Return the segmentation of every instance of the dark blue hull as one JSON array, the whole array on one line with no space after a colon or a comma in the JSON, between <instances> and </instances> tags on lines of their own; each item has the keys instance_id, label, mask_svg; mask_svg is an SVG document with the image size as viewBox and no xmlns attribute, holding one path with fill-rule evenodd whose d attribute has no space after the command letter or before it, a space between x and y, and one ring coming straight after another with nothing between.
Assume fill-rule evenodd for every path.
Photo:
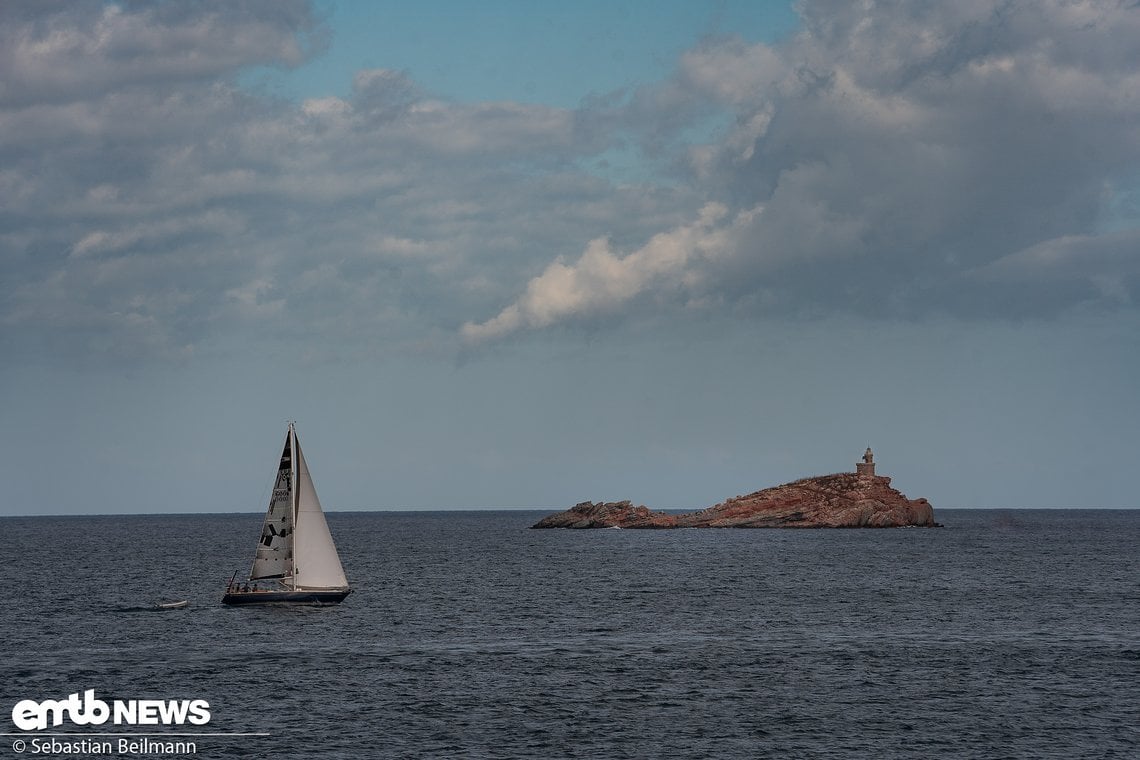
<instances>
[{"instance_id":1,"label":"dark blue hull","mask_svg":"<svg viewBox=\"0 0 1140 760\"><path fill-rule=\"evenodd\" d=\"M229 591L225 593L222 600L223 604L237 605L256 604L283 604L328 605L337 604L342 601L351 593L351 589L326 591Z\"/></svg>"}]
</instances>

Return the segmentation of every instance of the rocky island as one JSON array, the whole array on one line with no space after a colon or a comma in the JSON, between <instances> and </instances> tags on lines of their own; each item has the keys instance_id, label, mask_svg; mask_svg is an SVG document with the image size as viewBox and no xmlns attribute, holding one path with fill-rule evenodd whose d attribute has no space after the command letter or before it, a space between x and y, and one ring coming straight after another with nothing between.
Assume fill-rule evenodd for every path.
<instances>
[{"instance_id":1,"label":"rocky island","mask_svg":"<svg viewBox=\"0 0 1140 760\"><path fill-rule=\"evenodd\" d=\"M583 502L565 511L551 515L536 523L532 528L672 528L695 527L780 528L941 527L935 522L932 505L924 498L912 500L890 486L891 478L875 474L873 455L869 447L854 473L840 473L803 479L730 499L699 511L681 514L670 514L634 505L629 501L599 503Z\"/></svg>"}]
</instances>

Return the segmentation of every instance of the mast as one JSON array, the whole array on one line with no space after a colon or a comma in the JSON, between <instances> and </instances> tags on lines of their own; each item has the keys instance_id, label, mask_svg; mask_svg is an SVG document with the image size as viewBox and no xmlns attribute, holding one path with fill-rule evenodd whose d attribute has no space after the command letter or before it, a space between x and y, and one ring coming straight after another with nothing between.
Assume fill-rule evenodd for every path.
<instances>
[{"instance_id":1,"label":"mast","mask_svg":"<svg viewBox=\"0 0 1140 760\"><path fill-rule=\"evenodd\" d=\"M298 489L297 440L294 421L290 421L288 427L292 457L291 478L291 503L293 534L293 549L291 553L289 573L287 578L291 586L296 587L296 536L298 509Z\"/></svg>"}]
</instances>

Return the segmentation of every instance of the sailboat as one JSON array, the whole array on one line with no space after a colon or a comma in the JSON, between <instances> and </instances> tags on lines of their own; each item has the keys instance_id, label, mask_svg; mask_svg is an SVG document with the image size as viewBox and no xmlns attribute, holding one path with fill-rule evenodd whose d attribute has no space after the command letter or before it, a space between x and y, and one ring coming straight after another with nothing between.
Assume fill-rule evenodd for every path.
<instances>
[{"instance_id":1,"label":"sailboat","mask_svg":"<svg viewBox=\"0 0 1140 760\"><path fill-rule=\"evenodd\" d=\"M292 603L297 604L335 604L344 600L351 592L299 443L294 423L290 422L262 530L248 580L237 583L235 574L231 578L222 600L224 604Z\"/></svg>"}]
</instances>

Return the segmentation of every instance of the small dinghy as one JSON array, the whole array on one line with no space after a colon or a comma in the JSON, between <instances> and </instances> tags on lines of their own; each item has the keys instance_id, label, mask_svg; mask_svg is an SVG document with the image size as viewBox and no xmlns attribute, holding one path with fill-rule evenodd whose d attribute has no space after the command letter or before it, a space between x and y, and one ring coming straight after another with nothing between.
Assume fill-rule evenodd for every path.
<instances>
[{"instance_id":1,"label":"small dinghy","mask_svg":"<svg viewBox=\"0 0 1140 760\"><path fill-rule=\"evenodd\" d=\"M188 600L175 600L173 601L169 601L159 602L155 604L155 609L179 609L188 606L189 602Z\"/></svg>"}]
</instances>

